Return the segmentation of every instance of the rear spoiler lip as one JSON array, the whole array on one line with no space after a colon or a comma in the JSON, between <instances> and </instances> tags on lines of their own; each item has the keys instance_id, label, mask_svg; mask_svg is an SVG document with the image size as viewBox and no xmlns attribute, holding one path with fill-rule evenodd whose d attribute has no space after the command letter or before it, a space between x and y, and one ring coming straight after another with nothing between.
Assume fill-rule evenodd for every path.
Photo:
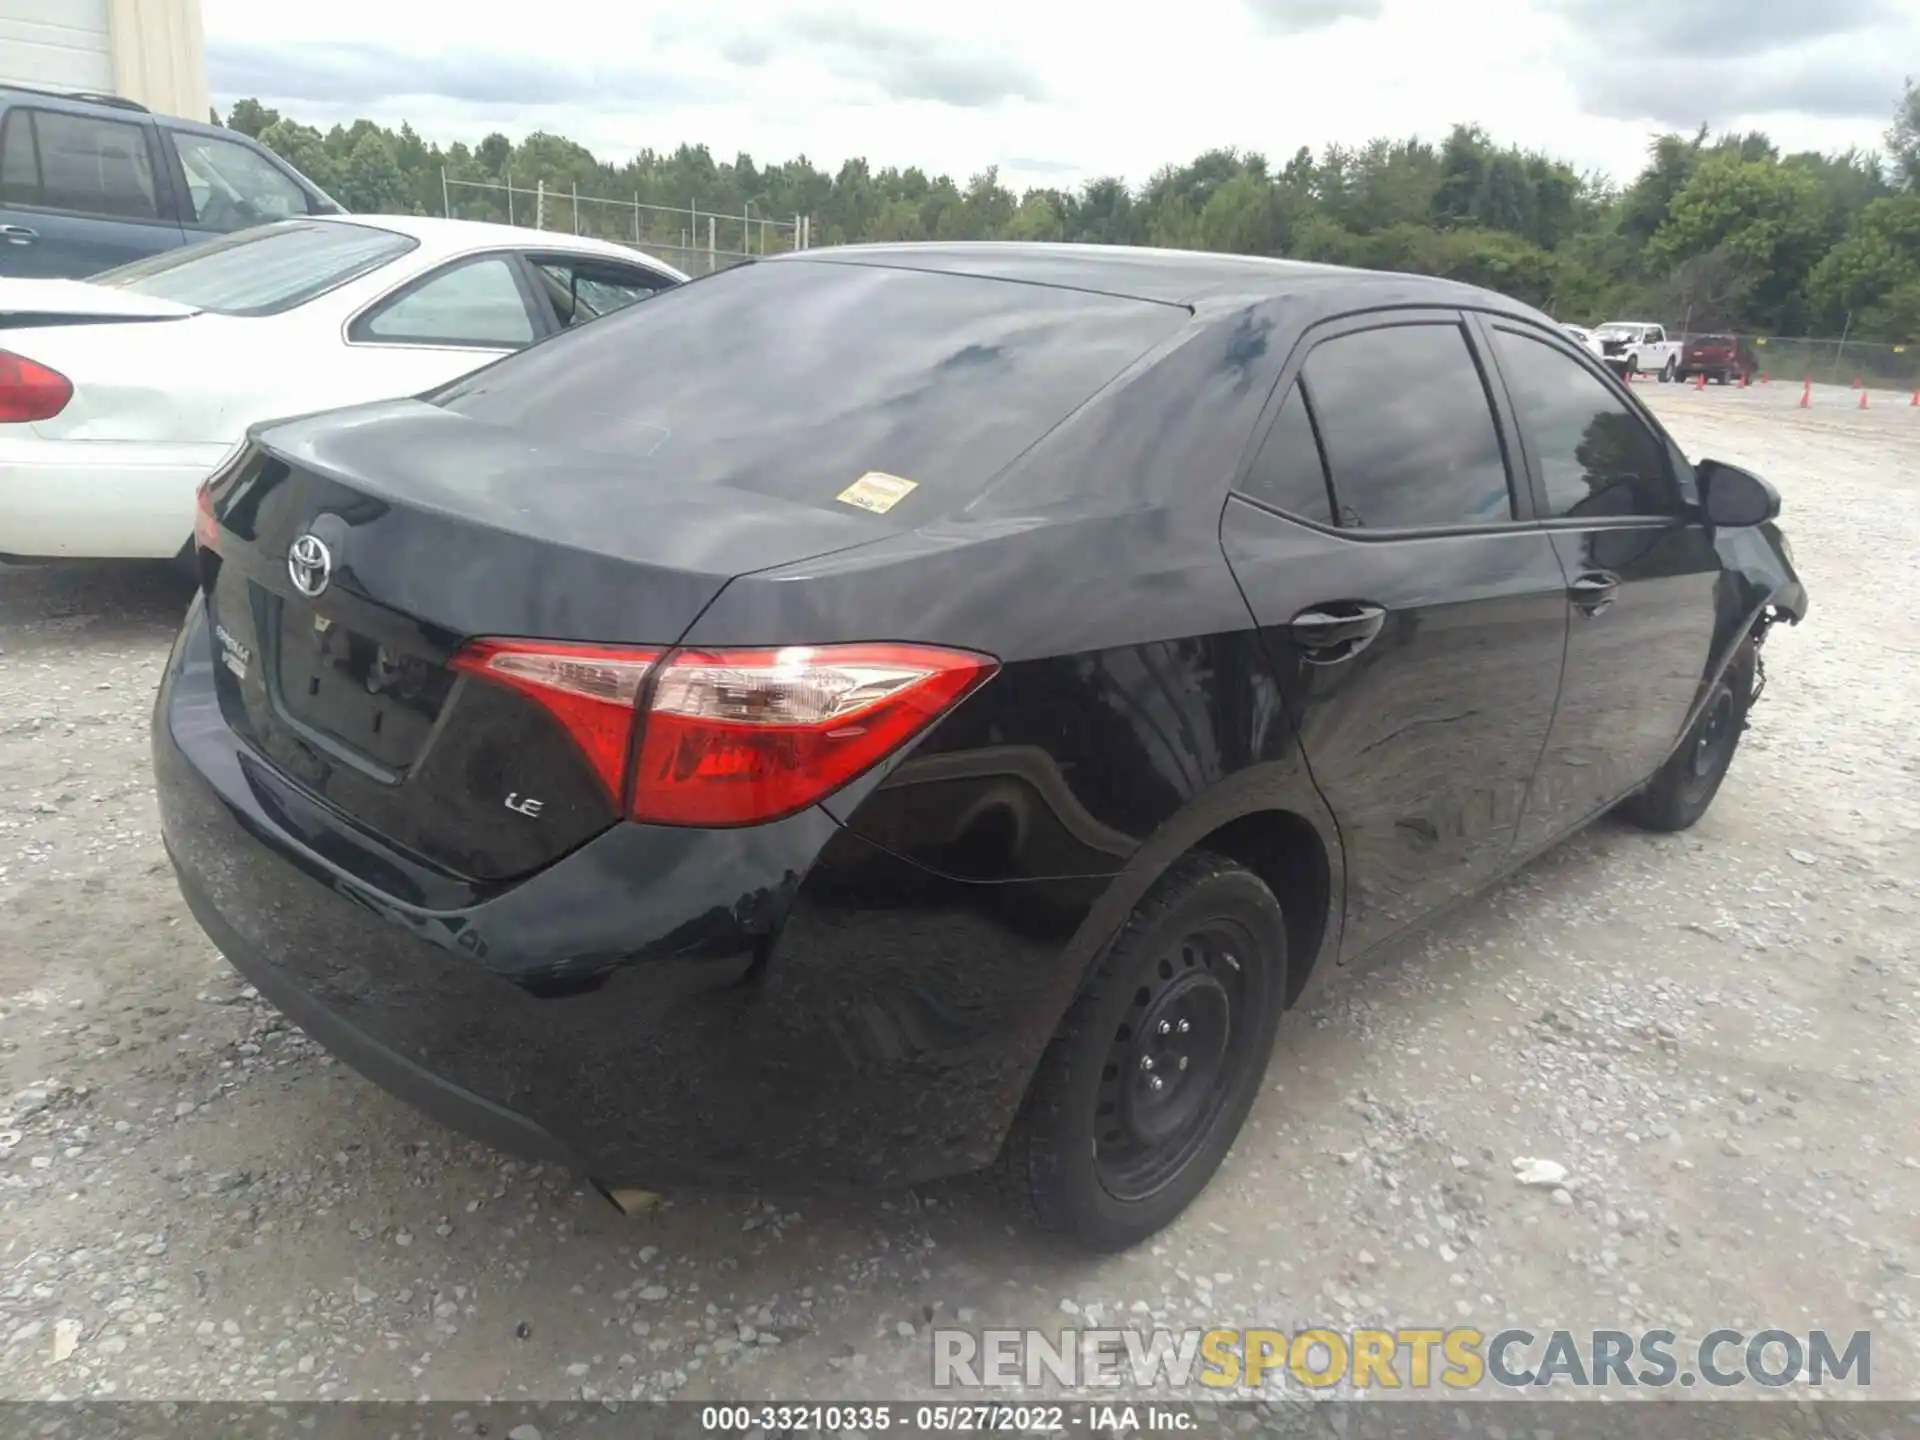
<instances>
[{"instance_id":1,"label":"rear spoiler lip","mask_svg":"<svg viewBox=\"0 0 1920 1440\"><path fill-rule=\"evenodd\" d=\"M0 330L60 328L99 325L139 324L184 320L202 312L193 310L173 315L125 315L82 313L22 311L0 312Z\"/></svg>"}]
</instances>

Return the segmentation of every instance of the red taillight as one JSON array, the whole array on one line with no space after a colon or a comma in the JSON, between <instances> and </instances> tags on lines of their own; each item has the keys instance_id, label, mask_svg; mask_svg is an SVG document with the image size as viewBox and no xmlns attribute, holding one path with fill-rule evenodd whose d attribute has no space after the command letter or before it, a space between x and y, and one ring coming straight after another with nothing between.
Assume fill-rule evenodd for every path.
<instances>
[{"instance_id":1,"label":"red taillight","mask_svg":"<svg viewBox=\"0 0 1920 1440\"><path fill-rule=\"evenodd\" d=\"M563 725L592 766L616 805L622 795L640 688L660 654L653 650L510 640L486 640L469 643L451 660L452 668L479 676L522 693L541 705Z\"/></svg>"},{"instance_id":2,"label":"red taillight","mask_svg":"<svg viewBox=\"0 0 1920 1440\"><path fill-rule=\"evenodd\" d=\"M68 378L59 372L26 357L0 350L0 423L20 423L46 420L58 416L71 398L74 389Z\"/></svg>"},{"instance_id":3,"label":"red taillight","mask_svg":"<svg viewBox=\"0 0 1920 1440\"><path fill-rule=\"evenodd\" d=\"M642 725L630 817L651 823L711 827L751 825L786 816L827 796L901 747L995 672L996 662L978 654L917 645L867 644L746 650L676 651L661 660L658 651L482 640L466 647L453 661L455 668L513 687L540 703L566 727L612 794L621 794L636 721ZM644 684L657 666L644 716L635 705Z\"/></svg>"},{"instance_id":4,"label":"red taillight","mask_svg":"<svg viewBox=\"0 0 1920 1440\"><path fill-rule=\"evenodd\" d=\"M211 493L212 479L202 482L197 491L197 506L194 536L196 545L200 548L218 552L220 536L220 525L214 513Z\"/></svg>"},{"instance_id":5,"label":"red taillight","mask_svg":"<svg viewBox=\"0 0 1920 1440\"><path fill-rule=\"evenodd\" d=\"M995 662L976 654L912 645L870 644L741 651L677 651L660 673L645 720L632 811L634 819L677 825L732 826L763 822L797 811L838 789L917 735L995 671Z\"/></svg>"}]
</instances>

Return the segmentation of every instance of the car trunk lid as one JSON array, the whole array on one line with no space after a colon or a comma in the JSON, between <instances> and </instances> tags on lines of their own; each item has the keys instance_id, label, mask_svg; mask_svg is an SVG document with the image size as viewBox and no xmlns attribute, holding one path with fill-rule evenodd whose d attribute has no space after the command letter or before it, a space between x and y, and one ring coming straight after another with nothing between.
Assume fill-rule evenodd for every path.
<instances>
[{"instance_id":1,"label":"car trunk lid","mask_svg":"<svg viewBox=\"0 0 1920 1440\"><path fill-rule=\"evenodd\" d=\"M574 452L411 401L272 426L209 486L208 502L219 528L200 562L218 649L220 702L227 721L281 772L387 842L471 881L506 881L547 864L617 820L620 805L558 721L523 695L450 668L455 651L473 637L532 637L552 641L664 647L674 644L732 576L874 540L860 519L735 491L636 484L621 457Z\"/></svg>"},{"instance_id":2,"label":"car trunk lid","mask_svg":"<svg viewBox=\"0 0 1920 1440\"><path fill-rule=\"evenodd\" d=\"M0 329L10 330L84 324L150 322L183 319L199 313L195 306L73 279L0 279Z\"/></svg>"}]
</instances>

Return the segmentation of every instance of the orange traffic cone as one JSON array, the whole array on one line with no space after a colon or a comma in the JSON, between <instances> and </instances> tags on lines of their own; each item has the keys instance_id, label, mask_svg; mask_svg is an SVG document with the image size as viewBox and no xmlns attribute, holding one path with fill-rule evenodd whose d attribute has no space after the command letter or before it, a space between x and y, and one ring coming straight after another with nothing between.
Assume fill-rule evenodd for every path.
<instances>
[{"instance_id":1,"label":"orange traffic cone","mask_svg":"<svg viewBox=\"0 0 1920 1440\"><path fill-rule=\"evenodd\" d=\"M1749 388L1751 380L1750 374L1746 372L1742 372L1740 380L1740 384L1741 388Z\"/></svg>"},{"instance_id":2,"label":"orange traffic cone","mask_svg":"<svg viewBox=\"0 0 1920 1440\"><path fill-rule=\"evenodd\" d=\"M1707 379L1705 372L1699 372L1696 377L1695 389L1702 390L1706 387Z\"/></svg>"},{"instance_id":3,"label":"orange traffic cone","mask_svg":"<svg viewBox=\"0 0 1920 1440\"><path fill-rule=\"evenodd\" d=\"M1764 386L1769 384L1769 373L1763 370L1760 374L1760 383Z\"/></svg>"},{"instance_id":4,"label":"orange traffic cone","mask_svg":"<svg viewBox=\"0 0 1920 1440\"><path fill-rule=\"evenodd\" d=\"M1858 409L1865 410L1869 408L1867 390L1863 387L1860 391L1860 395L1858 405Z\"/></svg>"},{"instance_id":5,"label":"orange traffic cone","mask_svg":"<svg viewBox=\"0 0 1920 1440\"><path fill-rule=\"evenodd\" d=\"M1798 404L1798 408L1810 408L1811 396L1811 382L1810 377L1803 382L1803 391Z\"/></svg>"},{"instance_id":6,"label":"orange traffic cone","mask_svg":"<svg viewBox=\"0 0 1920 1440\"><path fill-rule=\"evenodd\" d=\"M1920 408L1920 389L1916 389L1910 402L1910 407L1915 408Z\"/></svg>"}]
</instances>

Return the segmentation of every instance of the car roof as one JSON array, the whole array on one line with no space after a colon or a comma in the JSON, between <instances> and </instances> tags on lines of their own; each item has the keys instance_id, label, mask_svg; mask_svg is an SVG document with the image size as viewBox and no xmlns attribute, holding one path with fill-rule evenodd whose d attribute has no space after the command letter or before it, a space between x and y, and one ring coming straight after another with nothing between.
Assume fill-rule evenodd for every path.
<instances>
[{"instance_id":1,"label":"car roof","mask_svg":"<svg viewBox=\"0 0 1920 1440\"><path fill-rule=\"evenodd\" d=\"M105 118L109 117L123 120L152 118L151 111L144 105L129 99L101 92L56 89L15 83L0 83L0 100L15 101L41 108L50 108L50 102L57 108L80 110Z\"/></svg>"},{"instance_id":2,"label":"car roof","mask_svg":"<svg viewBox=\"0 0 1920 1440\"><path fill-rule=\"evenodd\" d=\"M631 246L592 237L536 230L530 227L438 217L353 213L349 214L303 217L299 223L347 224L381 229L417 240L421 259L438 259L505 246L574 252L642 262L684 279L685 275L662 259Z\"/></svg>"},{"instance_id":3,"label":"car roof","mask_svg":"<svg viewBox=\"0 0 1920 1440\"><path fill-rule=\"evenodd\" d=\"M818 262L876 265L1056 286L1190 307L1209 300L1279 297L1304 292L1348 291L1360 287L1391 287L1394 293L1380 297L1384 304L1492 305L1531 316L1536 312L1494 293L1446 279L1274 258L1117 245L1032 243L988 241L852 245L769 256L763 263Z\"/></svg>"}]
</instances>

